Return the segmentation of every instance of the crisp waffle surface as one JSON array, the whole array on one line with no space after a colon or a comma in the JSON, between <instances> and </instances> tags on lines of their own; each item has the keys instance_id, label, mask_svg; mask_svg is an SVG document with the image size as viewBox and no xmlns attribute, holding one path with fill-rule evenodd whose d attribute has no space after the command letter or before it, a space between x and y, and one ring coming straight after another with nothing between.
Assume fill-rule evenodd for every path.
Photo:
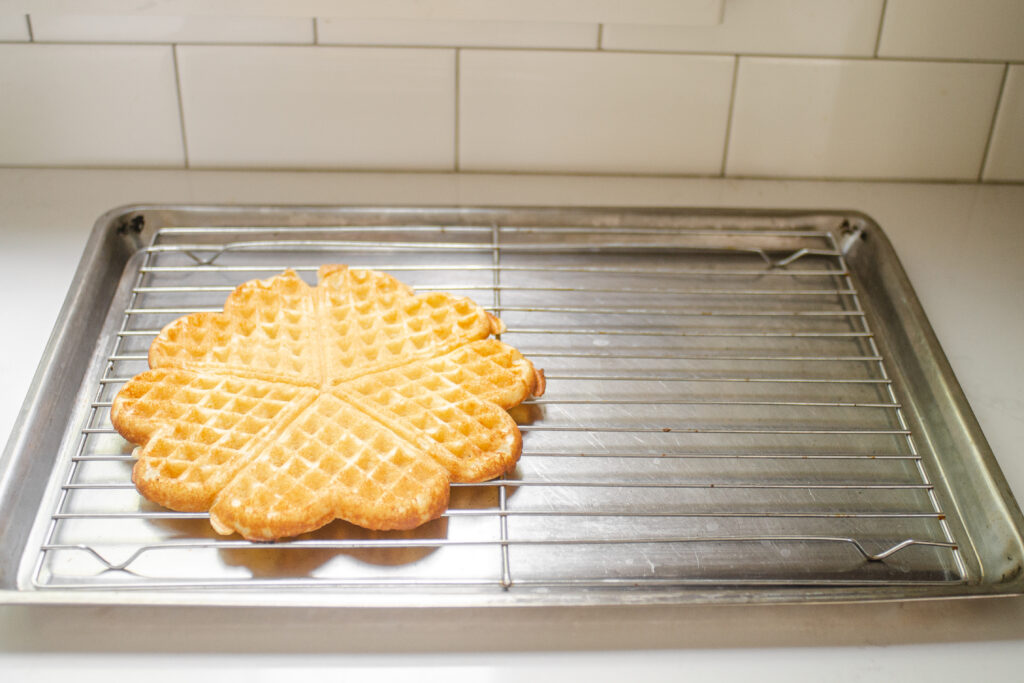
<instances>
[{"instance_id":1,"label":"crisp waffle surface","mask_svg":"<svg viewBox=\"0 0 1024 683\"><path fill-rule=\"evenodd\" d=\"M446 510L451 482L482 482L512 469L521 453L521 434L506 410L544 391L543 374L513 348L489 336L502 330L501 323L470 300L439 293L418 295L386 273L324 265L316 287L310 287L292 271L241 285L226 300L223 313L197 313L179 319L164 328L149 348L150 370L131 379L116 396L110 413L114 427L128 440L138 445L132 479L141 493L153 502L179 511L209 511L212 526L221 534L238 533L249 540L273 540L313 530L339 518L373 530L411 529L441 515Z\"/></svg>"}]
</instances>

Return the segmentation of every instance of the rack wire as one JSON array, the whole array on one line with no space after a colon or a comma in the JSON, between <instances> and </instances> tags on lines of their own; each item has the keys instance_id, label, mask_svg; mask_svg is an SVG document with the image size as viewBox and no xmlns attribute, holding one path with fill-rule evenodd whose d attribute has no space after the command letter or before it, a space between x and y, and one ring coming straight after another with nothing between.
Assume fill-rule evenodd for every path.
<instances>
[{"instance_id":1,"label":"rack wire","mask_svg":"<svg viewBox=\"0 0 1024 683\"><path fill-rule=\"evenodd\" d=\"M126 274L127 292L108 337L98 341L104 358L76 438L61 456L62 477L32 570L36 589L124 588L182 590L210 587L501 591L684 588L688 586L843 586L963 583L965 564L928 477L927 455L919 451L836 238L831 232L797 229L541 228L493 224L480 226L162 228ZM339 262L391 272L420 292L440 290L468 296L506 322L504 338L546 370L549 392L512 411L523 433L524 451L517 470L489 483L453 486L452 505L442 518L411 532L369 532L340 521L302 537L267 545L213 534L205 513L170 512L141 499L130 480L131 448L109 425L110 401L128 378L146 369L146 350L162 325L190 312L216 310L237 283L292 268L312 283L319 263Z\"/></svg>"}]
</instances>

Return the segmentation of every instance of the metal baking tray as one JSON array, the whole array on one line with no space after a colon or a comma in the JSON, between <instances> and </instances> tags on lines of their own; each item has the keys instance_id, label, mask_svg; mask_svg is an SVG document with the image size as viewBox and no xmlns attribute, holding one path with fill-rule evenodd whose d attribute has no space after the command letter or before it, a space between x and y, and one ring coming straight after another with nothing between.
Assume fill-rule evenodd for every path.
<instances>
[{"instance_id":1,"label":"metal baking tray","mask_svg":"<svg viewBox=\"0 0 1024 683\"><path fill-rule=\"evenodd\" d=\"M4 457L0 493L0 600L11 603L418 606L554 605L885 600L1022 593L1022 516L881 227L861 213L658 209L250 207L135 206L113 210L98 221ZM291 267L312 283L322 262L387 270L419 291L444 290L472 298L506 321L504 338L547 371L548 392L513 411L524 437L524 454L516 470L491 483L455 486L447 515L412 532L369 532L340 521L305 536L266 545L214 534L203 514L170 512L141 499L130 482L131 446L110 428L109 403L126 378L145 369L148 345L162 326L187 312L218 309L234 285Z\"/></svg>"}]
</instances>

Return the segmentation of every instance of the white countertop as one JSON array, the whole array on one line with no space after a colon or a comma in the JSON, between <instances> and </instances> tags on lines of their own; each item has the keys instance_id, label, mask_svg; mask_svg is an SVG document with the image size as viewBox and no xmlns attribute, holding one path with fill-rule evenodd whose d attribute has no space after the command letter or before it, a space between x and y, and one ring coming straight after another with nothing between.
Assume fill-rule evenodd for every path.
<instances>
[{"instance_id":1,"label":"white countertop","mask_svg":"<svg viewBox=\"0 0 1024 683\"><path fill-rule=\"evenodd\" d=\"M144 674L149 683L214 672L219 681L276 679L288 673L311 675L344 666L352 678L385 681L425 671L454 680L555 679L578 673L598 681L620 679L625 666L638 679L675 680L682 676L723 680L815 680L828 668L830 680L866 680L882 674L922 679L1014 678L1024 666L1024 598L859 605L737 606L501 610L486 614L447 611L405 615L400 622L388 613L339 614L313 609L298 623L275 624L273 610L199 610L0 607L0 669L23 674L12 679L97 681ZM17 334L5 333L0 350L0 440L10 432L95 218L110 208L129 203L206 203L420 205L634 205L857 209L874 217L890 237L1006 476L1019 499L1024 493L1024 309L1024 186L446 174L284 173L0 169L0 300L6 320L17 321Z\"/></svg>"}]
</instances>

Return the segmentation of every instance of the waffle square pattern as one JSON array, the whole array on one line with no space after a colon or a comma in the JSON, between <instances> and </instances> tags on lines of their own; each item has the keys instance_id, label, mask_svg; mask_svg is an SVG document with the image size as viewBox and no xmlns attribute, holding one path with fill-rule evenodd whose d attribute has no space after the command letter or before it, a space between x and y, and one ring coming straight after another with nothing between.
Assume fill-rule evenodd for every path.
<instances>
[{"instance_id":1,"label":"waffle square pattern","mask_svg":"<svg viewBox=\"0 0 1024 683\"><path fill-rule=\"evenodd\" d=\"M447 508L451 482L482 482L511 470L522 452L521 434L507 410L544 390L543 374L515 349L489 336L504 330L500 321L469 300L440 293L418 295L388 274L336 265L320 267L318 286L310 287L291 270L270 279L245 282L228 297L222 313L195 313L165 326L149 348L149 370L132 378L116 396L110 413L113 426L137 447L132 480L145 498L176 511L209 511L211 524L220 534L238 533L249 540L268 541L312 531L337 518L371 529L411 529L441 515Z\"/></svg>"}]
</instances>

